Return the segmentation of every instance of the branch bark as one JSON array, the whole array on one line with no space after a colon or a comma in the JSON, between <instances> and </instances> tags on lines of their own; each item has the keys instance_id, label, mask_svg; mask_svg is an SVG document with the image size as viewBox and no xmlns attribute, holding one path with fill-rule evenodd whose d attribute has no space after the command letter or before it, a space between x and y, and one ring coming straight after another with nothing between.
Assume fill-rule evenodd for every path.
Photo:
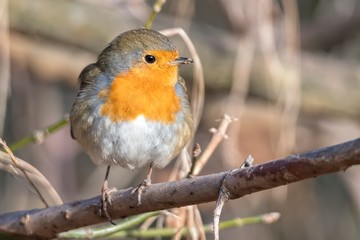
<instances>
[{"instance_id":1,"label":"branch bark","mask_svg":"<svg viewBox=\"0 0 360 240\"><path fill-rule=\"evenodd\" d=\"M117 191L112 194L113 205L109 207L109 213L112 219L120 218L146 212L209 202L216 200L221 186L228 190L230 199L240 198L245 195L287 184L322 175L345 170L350 166L360 164L360 138L351 141L301 154L291 155L285 158L246 168L186 179L174 182L169 182L154 184L148 187L142 196L142 205L137 208L136 196L131 196L131 189ZM19 211L0 215L0 233L4 233L41 238L54 238L58 233L77 228L107 221L105 217L99 216L100 204L100 195L92 198L47 208Z\"/></svg>"}]
</instances>

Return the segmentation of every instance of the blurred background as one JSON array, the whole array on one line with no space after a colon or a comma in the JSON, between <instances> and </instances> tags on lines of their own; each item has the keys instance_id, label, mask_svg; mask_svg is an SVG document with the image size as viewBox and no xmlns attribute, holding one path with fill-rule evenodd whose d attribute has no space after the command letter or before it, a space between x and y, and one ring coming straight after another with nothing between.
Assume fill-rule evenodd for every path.
<instances>
[{"instance_id":1,"label":"blurred background","mask_svg":"<svg viewBox=\"0 0 360 240\"><path fill-rule=\"evenodd\" d=\"M229 139L223 141L201 174L209 174L239 167L249 153L253 156L256 164L285 156L289 154L302 152L346 141L360 136L360 0L285 0L281 1L261 0L248 1L244 0L168 0L154 22L153 30L177 27L183 28L194 43L203 65L206 89L204 112L195 139L204 149L211 138L210 128L217 126L224 113L237 117L238 121L231 124L229 131ZM151 12L153 1L127 0L0 0L0 137L10 144L61 119L70 109L78 89L77 78L83 68L94 61L106 44L123 31L144 26ZM281 220L271 225L254 225L220 232L221 239L278 239L305 240L360 239L360 167L354 166L342 173L333 174L250 195L227 203L220 220L251 216L273 211L281 212ZM106 168L95 166L77 143L71 139L68 125L59 131L46 138L42 144L32 144L16 151L15 155L32 164L45 175L65 202L83 199L99 194ZM29 190L25 182L4 171L0 170L0 213L44 206L34 193ZM143 180L146 168L135 172L113 167L110 178L110 185L119 188L134 186ZM156 170L152 182L167 181L174 163L162 170ZM210 224L215 203L200 205L203 221ZM188 87L192 86L192 65L182 67L181 73L187 81ZM189 52L180 37L172 37L183 56L189 56Z\"/></svg>"}]
</instances>

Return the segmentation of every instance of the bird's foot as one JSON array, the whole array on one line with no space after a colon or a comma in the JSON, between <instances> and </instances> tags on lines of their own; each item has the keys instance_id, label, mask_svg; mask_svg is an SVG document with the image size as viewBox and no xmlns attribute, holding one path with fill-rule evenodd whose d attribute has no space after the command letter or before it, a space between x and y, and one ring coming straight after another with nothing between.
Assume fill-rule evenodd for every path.
<instances>
[{"instance_id":1,"label":"bird's foot","mask_svg":"<svg viewBox=\"0 0 360 240\"><path fill-rule=\"evenodd\" d=\"M151 185L151 179L147 178L145 179L144 180L144 181L135 188L132 190L131 194L135 194L137 191L137 207L140 207L142 203L141 201L143 192L144 192L145 188Z\"/></svg>"},{"instance_id":2,"label":"bird's foot","mask_svg":"<svg viewBox=\"0 0 360 240\"><path fill-rule=\"evenodd\" d=\"M111 193L117 190L116 188L110 188L108 187L108 183L109 182L105 181L102 187L101 192L101 206L100 213L104 215L109 221L111 224L116 225L116 224L111 218L108 212L108 205L111 205L112 203L111 197Z\"/></svg>"}]
</instances>

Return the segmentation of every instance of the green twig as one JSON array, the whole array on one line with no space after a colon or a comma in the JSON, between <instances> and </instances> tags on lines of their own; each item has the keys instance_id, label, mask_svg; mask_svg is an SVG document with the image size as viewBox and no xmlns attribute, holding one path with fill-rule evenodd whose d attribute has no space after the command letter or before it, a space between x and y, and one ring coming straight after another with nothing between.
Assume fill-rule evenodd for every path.
<instances>
[{"instance_id":1,"label":"green twig","mask_svg":"<svg viewBox=\"0 0 360 240\"><path fill-rule=\"evenodd\" d=\"M173 228L151 228L146 230L134 230L120 231L106 237L109 238L121 238L128 237L143 238L166 237L171 237L180 230ZM236 227L240 227L246 225L262 223L270 224L278 220L281 214L275 212L273 213L269 213L257 216L246 218L236 218L231 220L220 222L219 226L220 230L222 230ZM213 231L212 224L204 225L204 230L207 234ZM184 236L188 234L188 230L185 227L181 229L181 235Z\"/></svg>"},{"instance_id":2,"label":"green twig","mask_svg":"<svg viewBox=\"0 0 360 240\"><path fill-rule=\"evenodd\" d=\"M54 124L44 129L35 131L32 135L26 137L8 146L13 151L15 151L31 143L42 143L44 138L52 133L53 133L65 126L69 121L69 116L67 113L63 118Z\"/></svg>"},{"instance_id":3,"label":"green twig","mask_svg":"<svg viewBox=\"0 0 360 240\"><path fill-rule=\"evenodd\" d=\"M143 238L166 237L170 237L177 233L179 230L174 228L151 228L146 230L132 229L136 227L150 217L155 216L160 214L160 210L131 217L120 221L115 225L109 225L99 228L95 228L91 229L87 228L78 229L62 233L57 236L62 239L71 238L92 238L90 239L99 238L119 238L130 237ZM243 226L246 225L262 223L270 224L278 220L281 215L278 213L269 213L261 215L245 218L237 218L230 220L221 222L219 225L220 230ZM212 224L208 224L204 226L204 231L207 233L212 232ZM185 227L180 230L183 237L188 234L188 230Z\"/></svg>"},{"instance_id":4,"label":"green twig","mask_svg":"<svg viewBox=\"0 0 360 240\"><path fill-rule=\"evenodd\" d=\"M145 25L145 28L150 29L154 20L157 15L161 10L163 5L166 1L167 0L158 0L154 3L153 8L151 15L150 15L148 20Z\"/></svg>"},{"instance_id":5,"label":"green twig","mask_svg":"<svg viewBox=\"0 0 360 240\"><path fill-rule=\"evenodd\" d=\"M73 230L59 234L58 237L63 238L100 238L128 229L138 226L140 224L150 217L152 217L160 214L160 211L154 211L156 212L151 212L127 218L122 220L118 222L116 222L116 225L107 225L102 227L89 229L91 228L85 228Z\"/></svg>"}]
</instances>

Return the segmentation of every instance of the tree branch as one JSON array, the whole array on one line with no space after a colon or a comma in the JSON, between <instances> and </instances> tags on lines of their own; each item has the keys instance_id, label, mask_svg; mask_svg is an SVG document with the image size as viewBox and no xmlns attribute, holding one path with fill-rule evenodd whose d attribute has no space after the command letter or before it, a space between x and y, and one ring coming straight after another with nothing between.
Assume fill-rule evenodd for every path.
<instances>
[{"instance_id":1,"label":"tree branch","mask_svg":"<svg viewBox=\"0 0 360 240\"><path fill-rule=\"evenodd\" d=\"M214 201L218 198L219 189L221 185L228 190L230 199L238 198L248 194L303 180L321 175L345 170L352 165L360 164L360 138L337 145L320 149L302 154L292 155L285 158L246 168L186 179L174 182L169 182L154 184L148 187L142 196L142 204L138 209L136 197L131 195L132 188L112 193L113 206L109 206L109 213L112 219L120 218L141 213ZM41 238L54 238L58 233L77 228L107 221L105 217L99 216L100 202L100 195L92 198L47 208L21 211L0 215L0 232L21 235L26 235Z\"/></svg>"}]
</instances>

